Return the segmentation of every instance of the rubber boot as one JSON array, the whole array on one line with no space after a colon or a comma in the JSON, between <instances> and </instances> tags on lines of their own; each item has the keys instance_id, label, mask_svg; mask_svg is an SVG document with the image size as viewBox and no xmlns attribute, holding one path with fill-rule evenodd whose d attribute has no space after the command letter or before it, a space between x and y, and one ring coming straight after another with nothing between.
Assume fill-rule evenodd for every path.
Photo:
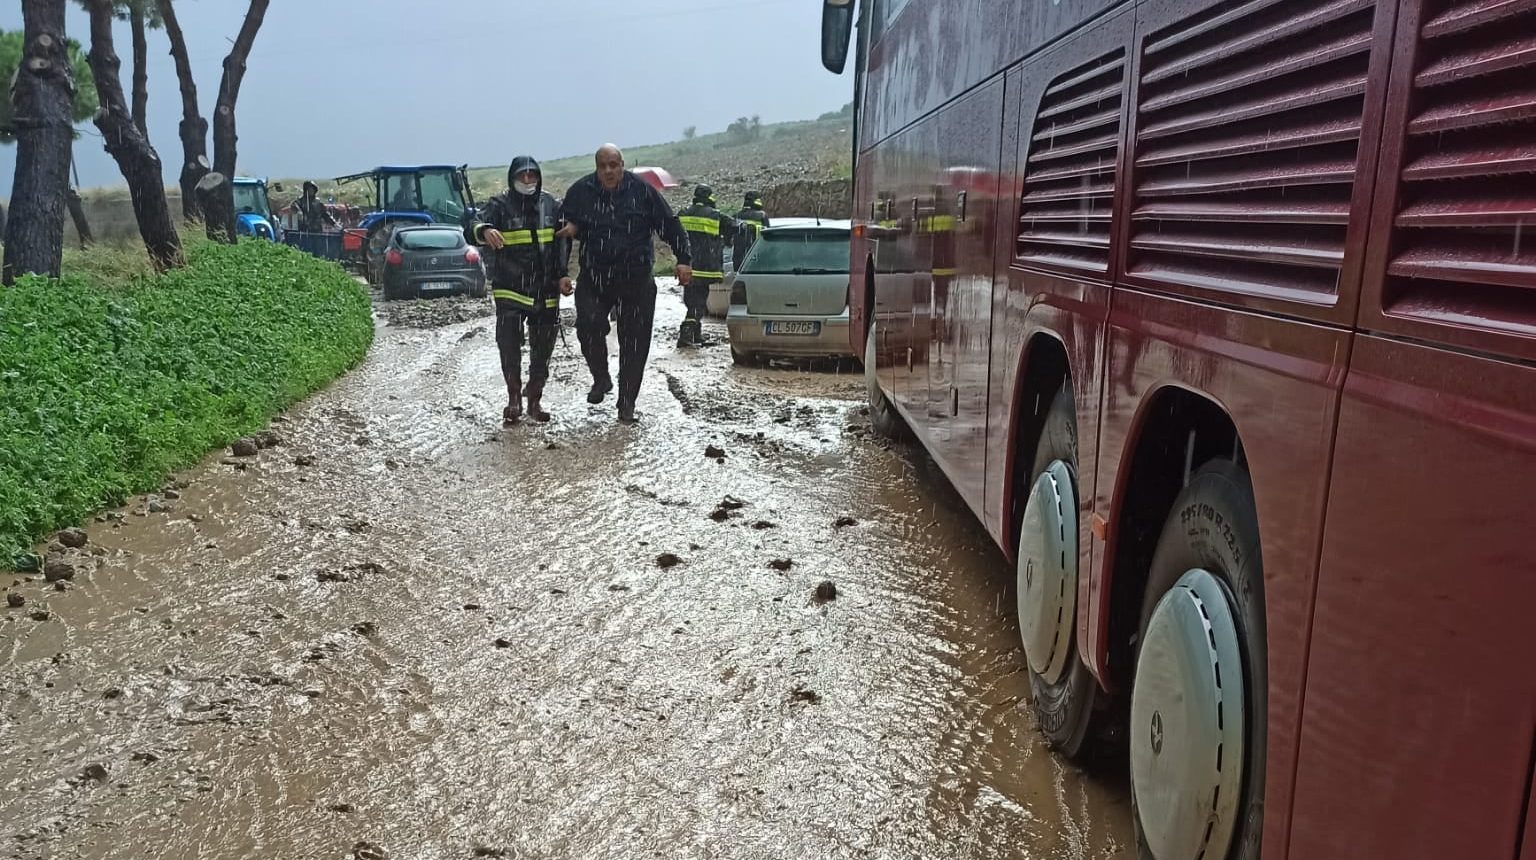
<instances>
[{"instance_id":1,"label":"rubber boot","mask_svg":"<svg viewBox=\"0 0 1536 860\"><path fill-rule=\"evenodd\" d=\"M677 348L690 348L699 346L701 341L700 332L700 325L697 319L687 318L682 323L680 327L677 342Z\"/></svg>"},{"instance_id":2,"label":"rubber boot","mask_svg":"<svg viewBox=\"0 0 1536 860\"><path fill-rule=\"evenodd\" d=\"M587 395L587 402L594 405L602 403L608 393L612 391L613 387L611 377L605 377L594 382Z\"/></svg>"},{"instance_id":3,"label":"rubber boot","mask_svg":"<svg viewBox=\"0 0 1536 860\"><path fill-rule=\"evenodd\" d=\"M524 411L521 390L521 379L517 376L507 376L506 380L508 393L508 405L504 408L503 415L504 424L514 424L521 420Z\"/></svg>"},{"instance_id":4,"label":"rubber boot","mask_svg":"<svg viewBox=\"0 0 1536 860\"><path fill-rule=\"evenodd\" d=\"M526 414L536 422L545 423L551 420L551 415L542 409L541 404L543 385L530 382L524 392L527 398Z\"/></svg>"}]
</instances>

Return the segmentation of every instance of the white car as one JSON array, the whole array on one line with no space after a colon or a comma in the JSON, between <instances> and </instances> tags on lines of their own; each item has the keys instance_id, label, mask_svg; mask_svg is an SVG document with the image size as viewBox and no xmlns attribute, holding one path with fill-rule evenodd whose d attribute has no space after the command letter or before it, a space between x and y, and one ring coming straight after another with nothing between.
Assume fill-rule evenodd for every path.
<instances>
[{"instance_id":1,"label":"white car","mask_svg":"<svg viewBox=\"0 0 1536 860\"><path fill-rule=\"evenodd\" d=\"M734 362L747 363L762 357L850 357L848 298L849 292L850 222L841 220L787 219L763 230L732 281L727 323Z\"/></svg>"}]
</instances>

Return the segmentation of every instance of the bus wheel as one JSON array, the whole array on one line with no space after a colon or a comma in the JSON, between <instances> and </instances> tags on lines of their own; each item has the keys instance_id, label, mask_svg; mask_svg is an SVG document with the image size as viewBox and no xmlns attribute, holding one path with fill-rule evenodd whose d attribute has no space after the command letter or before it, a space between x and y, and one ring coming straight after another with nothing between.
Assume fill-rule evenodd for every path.
<instances>
[{"instance_id":1,"label":"bus wheel","mask_svg":"<svg viewBox=\"0 0 1536 860\"><path fill-rule=\"evenodd\" d=\"M866 383L869 415L872 427L878 435L890 439L905 439L908 433L908 429L904 421L881 389L877 376L876 353L877 332L876 325L872 323L867 331L864 358L864 370Z\"/></svg>"},{"instance_id":2,"label":"bus wheel","mask_svg":"<svg viewBox=\"0 0 1536 860\"><path fill-rule=\"evenodd\" d=\"M1263 574L1256 512L1249 477L1243 468L1224 458L1198 468L1178 497L1154 552L1141 614L1129 729L1133 810L1141 858L1203 857L1212 860L1258 860L1261 848L1267 726L1267 686Z\"/></svg>"},{"instance_id":3,"label":"bus wheel","mask_svg":"<svg viewBox=\"0 0 1536 860\"><path fill-rule=\"evenodd\" d=\"M1096 708L1098 685L1086 665L1077 655L1074 631L1078 575L1078 499L1075 485L1077 438L1071 381L1065 382L1051 402L1032 461L1030 486L1019 537L1016 591L1020 633L1029 669L1033 705L1042 732L1051 746L1071 759L1083 756Z\"/></svg>"}]
</instances>

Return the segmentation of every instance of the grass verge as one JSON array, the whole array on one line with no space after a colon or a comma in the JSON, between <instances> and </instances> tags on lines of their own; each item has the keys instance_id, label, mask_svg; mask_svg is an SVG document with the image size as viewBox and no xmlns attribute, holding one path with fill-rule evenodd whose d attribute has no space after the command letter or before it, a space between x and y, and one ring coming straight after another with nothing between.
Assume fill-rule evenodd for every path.
<instances>
[{"instance_id":1,"label":"grass verge","mask_svg":"<svg viewBox=\"0 0 1536 860\"><path fill-rule=\"evenodd\" d=\"M141 275L122 250L107 248L81 254L60 281L28 276L0 296L0 567L49 531L81 521L95 511L161 485L170 473L198 461L208 452L265 425L276 412L325 385L364 358L374 333L366 291L337 266L280 245L245 239L234 247L192 240L187 267L158 277Z\"/></svg>"}]
</instances>

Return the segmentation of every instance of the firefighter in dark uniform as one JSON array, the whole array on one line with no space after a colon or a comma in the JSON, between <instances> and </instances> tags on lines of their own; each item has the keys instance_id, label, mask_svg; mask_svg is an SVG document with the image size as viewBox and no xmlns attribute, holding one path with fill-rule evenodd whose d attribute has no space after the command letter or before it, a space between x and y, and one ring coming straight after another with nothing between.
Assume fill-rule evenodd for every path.
<instances>
[{"instance_id":1,"label":"firefighter in dark uniform","mask_svg":"<svg viewBox=\"0 0 1536 860\"><path fill-rule=\"evenodd\" d=\"M534 158L521 155L512 161L508 176L508 191L487 201L476 221L466 232L471 242L491 249L491 281L496 313L496 338L509 402L502 415L507 424L516 423L523 415L523 396L527 397L527 415L543 423L551 418L540 405L558 329L559 297L573 291L569 270L571 241L558 234L560 203L542 188L541 169ZM525 322L531 353L526 389L522 386L521 359Z\"/></svg>"},{"instance_id":2,"label":"firefighter in dark uniform","mask_svg":"<svg viewBox=\"0 0 1536 860\"><path fill-rule=\"evenodd\" d=\"M710 288L724 280L724 247L735 238L736 221L718 211L712 189L705 184L695 187L692 205L678 213L679 220L688 237L693 262L692 281L684 290L685 318L681 324L677 343L679 347L701 346L701 321L706 314Z\"/></svg>"},{"instance_id":3,"label":"firefighter in dark uniform","mask_svg":"<svg viewBox=\"0 0 1536 860\"><path fill-rule=\"evenodd\" d=\"M654 259L653 234L658 234L672 248L677 260L676 275L686 289L692 277L690 246L687 235L660 192L624 168L622 151L610 144L599 149L595 157L596 171L570 186L561 210L567 225L560 234L581 240L580 271L576 292L578 338L594 381L587 402L599 404L614 386L609 372L607 344L610 312L616 308L620 346L617 407L619 421L630 425L636 421L635 407L651 343L657 290L653 275Z\"/></svg>"},{"instance_id":4,"label":"firefighter in dark uniform","mask_svg":"<svg viewBox=\"0 0 1536 860\"><path fill-rule=\"evenodd\" d=\"M749 250L758 237L762 229L770 226L769 218L764 210L760 192L750 191L745 194L743 209L735 215L737 226L733 251L733 266L739 271Z\"/></svg>"},{"instance_id":5,"label":"firefighter in dark uniform","mask_svg":"<svg viewBox=\"0 0 1536 860\"><path fill-rule=\"evenodd\" d=\"M318 197L318 186L312 181L304 181L302 188L302 196L296 200L292 206L298 222L298 229L303 232L321 232L326 224L339 228L340 224Z\"/></svg>"}]
</instances>

